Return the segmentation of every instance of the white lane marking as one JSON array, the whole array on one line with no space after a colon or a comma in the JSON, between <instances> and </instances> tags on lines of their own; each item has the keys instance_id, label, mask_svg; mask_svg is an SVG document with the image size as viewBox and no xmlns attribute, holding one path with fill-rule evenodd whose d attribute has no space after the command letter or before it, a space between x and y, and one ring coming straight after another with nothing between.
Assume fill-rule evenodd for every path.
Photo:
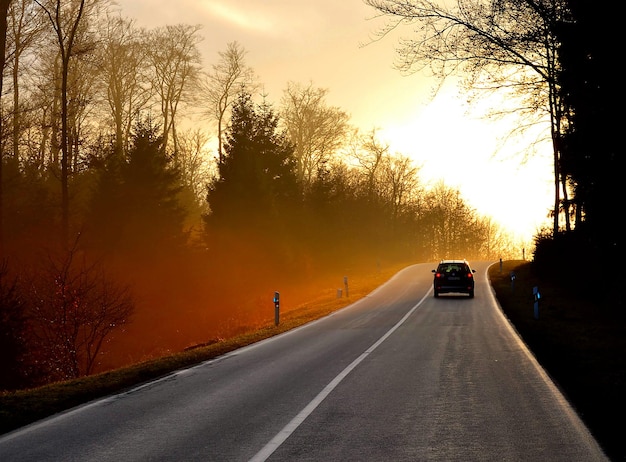
<instances>
[{"instance_id":1,"label":"white lane marking","mask_svg":"<svg viewBox=\"0 0 626 462\"><path fill-rule=\"evenodd\" d=\"M341 372L303 409L281 430L254 456L250 460L250 462L261 462L266 461L321 403L346 376L408 319L411 315L423 302L430 294L432 286L421 300L398 322L378 340L356 359Z\"/></svg>"}]
</instances>

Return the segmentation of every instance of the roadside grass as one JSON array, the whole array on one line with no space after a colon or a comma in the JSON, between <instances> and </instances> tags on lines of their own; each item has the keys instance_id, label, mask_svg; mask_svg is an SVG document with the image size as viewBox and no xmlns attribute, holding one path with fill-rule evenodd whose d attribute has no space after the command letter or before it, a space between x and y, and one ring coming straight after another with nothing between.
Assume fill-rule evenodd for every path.
<instances>
[{"instance_id":1,"label":"roadside grass","mask_svg":"<svg viewBox=\"0 0 626 462\"><path fill-rule=\"evenodd\" d=\"M530 263L523 261L505 261L501 272L498 263L490 268L489 277L503 311L536 358L567 398L611 460L618 461L626 460L626 448L624 444L624 428L617 422L622 422L626 411L624 393L626 389L626 317L611 300L585 297L557 285L542 281L533 274ZM538 318L535 317L533 287L539 290ZM510 276L512 270L516 275L513 285Z\"/></svg>"},{"instance_id":2,"label":"roadside grass","mask_svg":"<svg viewBox=\"0 0 626 462\"><path fill-rule=\"evenodd\" d=\"M366 296L400 270L412 263L398 264L369 273L351 276L349 296L338 297L336 289L323 290L319 297L280 314L280 321L278 327L273 322L257 326L250 326L244 333L232 338L209 340L203 344L188 348L181 352L108 372L66 381L53 383L37 388L0 393L0 434L6 433L39 420L99 398L126 390L145 382L167 375L173 372L217 357L232 351L279 334L325 316Z\"/></svg>"}]
</instances>

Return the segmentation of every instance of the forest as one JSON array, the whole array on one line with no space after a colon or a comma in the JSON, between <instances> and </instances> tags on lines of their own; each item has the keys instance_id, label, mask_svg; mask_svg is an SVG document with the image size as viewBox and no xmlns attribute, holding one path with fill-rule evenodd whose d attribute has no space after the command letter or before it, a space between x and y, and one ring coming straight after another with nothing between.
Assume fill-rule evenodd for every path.
<instances>
[{"instance_id":1,"label":"forest","mask_svg":"<svg viewBox=\"0 0 626 462\"><path fill-rule=\"evenodd\" d=\"M200 27L180 24L149 30L138 28L104 0L2 0L3 71L1 80L0 263L0 389L13 390L97 373L163 355L260 325L272 319L271 296L280 289L288 308L335 286L342 277L394 264L433 261L452 254L471 259L519 258L520 248L494 221L470 208L458 192L442 183L426 189L412 160L380 141L374 129L366 133L352 125L343 109L326 104L327 89L289 81L280 100L272 103L246 62L246 50L237 42L227 43L212 64L200 62ZM189 120L201 121L200 128L190 127Z\"/></svg>"},{"instance_id":2,"label":"forest","mask_svg":"<svg viewBox=\"0 0 626 462\"><path fill-rule=\"evenodd\" d=\"M237 42L227 43L212 63L201 63L201 28L181 23L152 29L139 28L105 0L0 0L0 109L0 368L0 389L12 390L88 375L152 358L258 326L272 318L271 297L279 289L289 308L335 285L341 278L395 264L425 262L458 255L471 259L520 258L520 247L490 219L470 208L458 191L442 183L427 188L411 160L379 140L375 129L365 131L352 125L344 109L327 104L328 90L310 83L286 82L282 97L272 102L246 60L246 49ZM460 72L474 97L500 90L519 101L519 113L529 126L537 115L549 116L554 153L553 229L541 231L534 240L533 262L539 274L559 279L585 294L596 293L601 274L572 279L560 268L600 268L607 256L623 256L624 233L615 225L614 206L620 184L619 131L612 106L620 93L613 61L618 40L596 7L584 0L474 0L444 4L429 1L363 0L390 20L389 28L409 25L413 30L399 46L401 71L428 66L442 79ZM613 306L623 306L623 297L614 289L607 292Z\"/></svg>"},{"instance_id":3,"label":"forest","mask_svg":"<svg viewBox=\"0 0 626 462\"><path fill-rule=\"evenodd\" d=\"M574 290L596 295L604 285L601 271L592 271L585 279L573 278L564 268L602 268L607 258L623 258L625 235L616 224L614 205L619 195L623 147L619 137L621 120L615 116L615 103L624 90L613 60L623 39L606 18L606 12L589 0L461 0L449 2L426 0L363 0L388 21L379 32L379 39L386 39L391 32L400 28L403 35L397 46L399 70L408 73L427 68L442 81L451 76L463 76L463 88L476 99L495 94L514 102L522 131L545 116L549 121L553 155L554 197L552 230L541 230L535 238L534 267L545 277L557 279ZM624 297L616 289L608 288L608 301L623 307ZM494 107L491 115L496 116L510 109Z\"/></svg>"}]
</instances>

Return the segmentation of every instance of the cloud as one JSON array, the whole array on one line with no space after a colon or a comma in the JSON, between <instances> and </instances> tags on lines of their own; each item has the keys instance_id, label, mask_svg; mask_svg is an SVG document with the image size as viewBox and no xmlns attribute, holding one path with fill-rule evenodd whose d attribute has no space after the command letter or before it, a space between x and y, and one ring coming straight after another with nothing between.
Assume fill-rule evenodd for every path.
<instances>
[{"instance_id":1,"label":"cloud","mask_svg":"<svg viewBox=\"0 0 626 462\"><path fill-rule=\"evenodd\" d=\"M209 13L215 17L239 28L251 31L268 32L273 29L274 21L268 16L257 10L253 11L251 9L243 10L224 3L210 2L206 7Z\"/></svg>"}]
</instances>

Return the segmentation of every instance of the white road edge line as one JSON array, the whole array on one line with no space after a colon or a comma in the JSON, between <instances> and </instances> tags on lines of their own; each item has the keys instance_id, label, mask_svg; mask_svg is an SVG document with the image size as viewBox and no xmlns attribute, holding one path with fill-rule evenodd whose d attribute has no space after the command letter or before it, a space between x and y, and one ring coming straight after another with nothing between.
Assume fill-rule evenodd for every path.
<instances>
[{"instance_id":1,"label":"white road edge line","mask_svg":"<svg viewBox=\"0 0 626 462\"><path fill-rule=\"evenodd\" d=\"M399 321L379 339L340 373L302 410L281 430L256 454L250 460L250 462L262 462L267 460L284 442L306 419L347 375L381 344L397 329L402 325L430 294L432 286L421 300Z\"/></svg>"}]
</instances>

